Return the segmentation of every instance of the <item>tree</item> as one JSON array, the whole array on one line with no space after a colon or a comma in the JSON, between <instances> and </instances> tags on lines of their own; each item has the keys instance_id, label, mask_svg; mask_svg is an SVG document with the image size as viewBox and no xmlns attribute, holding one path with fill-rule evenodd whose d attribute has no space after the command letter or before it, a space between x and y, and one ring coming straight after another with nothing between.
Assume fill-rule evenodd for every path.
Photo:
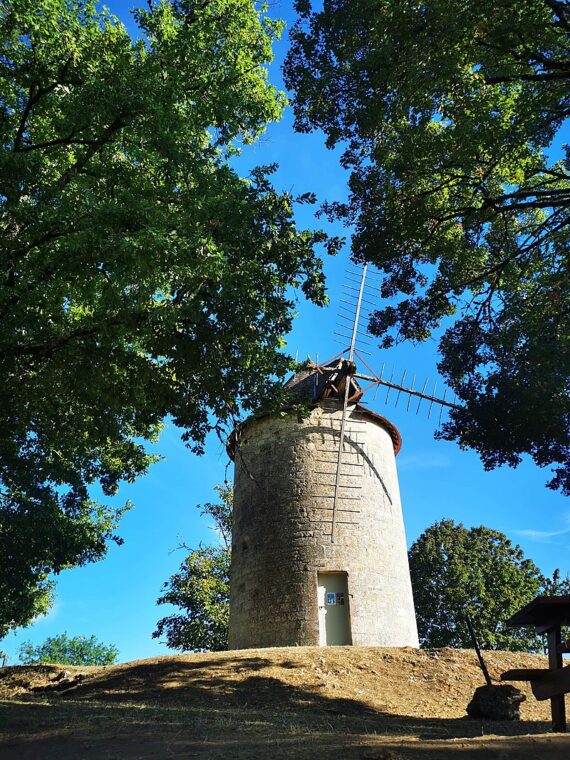
<instances>
[{"instance_id":1,"label":"tree","mask_svg":"<svg viewBox=\"0 0 570 760\"><path fill-rule=\"evenodd\" d=\"M351 171L348 202L325 204L325 211L353 226L352 256L376 264L383 274L381 294L389 303L373 313L369 327L386 348L396 340L422 341L443 325L439 369L464 404L452 413L440 436L477 450L488 470L505 462L515 467L528 452L539 466L556 465L550 486L570 494L570 273L569 268L570 148L556 148L559 130L570 114L570 4L564 0L526 0L523 4L502 0L331 0L313 13L310 0L296 0L299 15L285 69L287 85L293 89L297 130L323 129L329 146L342 145L342 165Z\"/></svg>"},{"instance_id":2,"label":"tree","mask_svg":"<svg viewBox=\"0 0 570 760\"><path fill-rule=\"evenodd\" d=\"M56 636L47 638L43 644L34 647L31 642L24 642L19 649L19 659L24 664L56 664L79 665L110 665L116 663L119 651L114 645L107 645L98 641L95 636L87 637L82 636L68 637L66 633Z\"/></svg>"},{"instance_id":3,"label":"tree","mask_svg":"<svg viewBox=\"0 0 570 760\"><path fill-rule=\"evenodd\" d=\"M221 500L217 503L207 503L201 507L201 513L211 517L222 542L221 546L201 546L197 549L191 550L178 571L163 586L163 593L156 604L171 604L181 608L182 612L165 617L158 621L153 637L157 638L165 634L168 647L185 651L225 651L228 646L229 606L229 576L231 557L231 530L233 491L229 484L215 486Z\"/></svg>"},{"instance_id":4,"label":"tree","mask_svg":"<svg viewBox=\"0 0 570 760\"><path fill-rule=\"evenodd\" d=\"M282 26L248 0L150 0L148 8L133 11L140 35L133 41L122 24L92 0L15 0L0 7L0 188L0 368L3 380L0 391L0 637L14 626L23 625L49 606L53 573L103 557L109 541L121 542L115 532L122 510L93 499L91 485L99 484L106 498L115 494L121 481L133 481L154 461L144 444L157 438L166 415L182 428L184 440L200 452L206 434L267 398L292 362L281 350L294 313L289 289L298 287L317 304L325 301L321 264L314 247L325 237L295 228L292 196L275 192L268 177L273 167L260 168L242 179L229 161L280 115L284 99L267 81L265 67Z\"/></svg>"},{"instance_id":5,"label":"tree","mask_svg":"<svg viewBox=\"0 0 570 760\"><path fill-rule=\"evenodd\" d=\"M505 624L510 616L540 593L549 593L545 588L546 581L539 569L530 559L526 559L519 546L513 546L504 534L482 526L468 530L461 524L456 525L453 520L442 520L425 530L409 549L410 570L421 646L437 648L445 646L471 648L472 644L465 621L465 613L472 618L482 647L488 649L504 649L516 651L542 651L542 640L531 628L508 628Z\"/></svg>"},{"instance_id":6,"label":"tree","mask_svg":"<svg viewBox=\"0 0 570 760\"><path fill-rule=\"evenodd\" d=\"M570 576L566 574L566 577L562 578L559 569L555 569L551 578L546 578L544 583L543 594L549 596L559 596L570 595Z\"/></svg>"}]
</instances>

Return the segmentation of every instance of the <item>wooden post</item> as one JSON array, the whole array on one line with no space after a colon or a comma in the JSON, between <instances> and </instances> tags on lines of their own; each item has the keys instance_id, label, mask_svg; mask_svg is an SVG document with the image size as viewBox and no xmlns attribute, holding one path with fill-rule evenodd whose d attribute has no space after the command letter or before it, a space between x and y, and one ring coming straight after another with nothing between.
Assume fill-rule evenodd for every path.
<instances>
[{"instance_id":1,"label":"wooden post","mask_svg":"<svg viewBox=\"0 0 570 760\"><path fill-rule=\"evenodd\" d=\"M559 624L547 631L547 639L549 666L549 670L556 670L562 668L563 662L561 651L561 628ZM564 694L551 697L551 709L553 732L566 732L567 728L565 710L565 699Z\"/></svg>"}]
</instances>

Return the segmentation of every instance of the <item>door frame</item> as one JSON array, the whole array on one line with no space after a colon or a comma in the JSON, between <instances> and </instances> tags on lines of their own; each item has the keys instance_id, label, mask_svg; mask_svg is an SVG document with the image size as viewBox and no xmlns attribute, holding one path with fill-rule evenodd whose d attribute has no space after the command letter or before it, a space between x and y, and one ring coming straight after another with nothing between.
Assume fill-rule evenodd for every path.
<instances>
[{"instance_id":1,"label":"door frame","mask_svg":"<svg viewBox=\"0 0 570 760\"><path fill-rule=\"evenodd\" d=\"M346 616L348 628L348 637L350 642L344 646L353 646L353 641L351 615L351 606L350 601L351 595L349 591L349 575L348 571L342 570L335 570L319 569L316 574L317 608L317 621L319 646L334 646L336 645L326 643L326 599L324 606L325 614L321 616L321 607L319 597L319 588L322 587L319 583L319 576L324 575L334 575L343 577L346 589L346 598L345 602L346 610ZM321 628L321 619L323 620L324 626L324 633ZM325 643L321 643L324 637Z\"/></svg>"}]
</instances>

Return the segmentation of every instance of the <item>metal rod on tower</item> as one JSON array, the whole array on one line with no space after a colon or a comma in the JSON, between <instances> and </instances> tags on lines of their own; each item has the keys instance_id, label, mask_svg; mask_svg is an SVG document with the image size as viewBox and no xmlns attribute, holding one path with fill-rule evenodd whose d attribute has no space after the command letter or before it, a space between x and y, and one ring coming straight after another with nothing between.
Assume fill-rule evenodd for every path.
<instances>
[{"instance_id":1,"label":"metal rod on tower","mask_svg":"<svg viewBox=\"0 0 570 760\"><path fill-rule=\"evenodd\" d=\"M331 532L331 543L334 543L335 535L336 518L338 498L341 475L342 456L344 448L345 431L347 411L348 401L350 390L350 381L351 377L349 374L345 379L345 386L343 404L343 410L341 420L341 424L338 455L334 485L334 491L332 511Z\"/></svg>"},{"instance_id":2,"label":"metal rod on tower","mask_svg":"<svg viewBox=\"0 0 570 760\"><path fill-rule=\"evenodd\" d=\"M334 543L338 501L341 476L341 468L344 445L347 410L350 393L352 370L345 378L345 383L343 405L338 453L334 486L334 492L332 510L331 533L331 543ZM353 362L356 345L358 339L357 335L367 271L367 265L364 265L362 272L354 316L354 321L352 331L348 358L349 362ZM350 289L357 290L349 286L344 286Z\"/></svg>"},{"instance_id":3,"label":"metal rod on tower","mask_svg":"<svg viewBox=\"0 0 570 760\"><path fill-rule=\"evenodd\" d=\"M433 398L432 399L429 406L428 413L428 419L430 419L432 409L434 401ZM435 381L433 391L431 395L435 397L436 392L437 388L437 381Z\"/></svg>"},{"instance_id":4,"label":"metal rod on tower","mask_svg":"<svg viewBox=\"0 0 570 760\"><path fill-rule=\"evenodd\" d=\"M438 422L438 427L441 423L441 419L443 411L443 403L440 407L440 412ZM444 388L443 402L445 403L446 396L447 392L447 390L448 389Z\"/></svg>"},{"instance_id":5,"label":"metal rod on tower","mask_svg":"<svg viewBox=\"0 0 570 760\"><path fill-rule=\"evenodd\" d=\"M394 368L392 368L392 369L389 382L387 384L387 388L388 388L386 396L385 402L387 405L390 392L392 386L392 382L394 373Z\"/></svg>"},{"instance_id":6,"label":"metal rod on tower","mask_svg":"<svg viewBox=\"0 0 570 760\"><path fill-rule=\"evenodd\" d=\"M349 361L353 361L357 333L360 315L360 312L363 296L365 282L368 265L366 263L363 268L362 273L359 290L352 333L349 355Z\"/></svg>"},{"instance_id":7,"label":"metal rod on tower","mask_svg":"<svg viewBox=\"0 0 570 760\"><path fill-rule=\"evenodd\" d=\"M376 386L373 399L375 402L380 385L381 384L377 383ZM385 367L385 363L383 363L381 369L380 376L380 380L382 380L384 372Z\"/></svg>"},{"instance_id":8,"label":"metal rod on tower","mask_svg":"<svg viewBox=\"0 0 570 760\"><path fill-rule=\"evenodd\" d=\"M416 395L414 393L415 373L412 377L412 381L410 391L410 393L408 397L408 403L407 401L406 411L409 411L412 395Z\"/></svg>"},{"instance_id":9,"label":"metal rod on tower","mask_svg":"<svg viewBox=\"0 0 570 760\"><path fill-rule=\"evenodd\" d=\"M418 405L416 410L416 414L418 414L422 399L423 394L425 394L426 387L427 387L429 380L427 377L421 390L422 395L419 398Z\"/></svg>"},{"instance_id":10,"label":"metal rod on tower","mask_svg":"<svg viewBox=\"0 0 570 760\"><path fill-rule=\"evenodd\" d=\"M404 370L400 384L403 386L407 372L407 370ZM396 408L402 391L401 387L398 392L397 398L396 399L395 406Z\"/></svg>"}]
</instances>

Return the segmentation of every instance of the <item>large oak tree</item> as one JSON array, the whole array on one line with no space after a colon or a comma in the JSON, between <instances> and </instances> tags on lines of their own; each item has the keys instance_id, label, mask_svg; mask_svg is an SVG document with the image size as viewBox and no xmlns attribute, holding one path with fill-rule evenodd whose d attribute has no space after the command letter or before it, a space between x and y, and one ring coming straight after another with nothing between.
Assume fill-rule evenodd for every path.
<instances>
[{"instance_id":1,"label":"large oak tree","mask_svg":"<svg viewBox=\"0 0 570 760\"><path fill-rule=\"evenodd\" d=\"M477 449L488 469L505 462L515 466L526 452L541 466L555 465L551 486L570 494L570 255L570 152L560 141L560 131L570 113L570 3L563 0L327 0L314 12L310 0L297 0L298 20L285 70L287 83L292 89L298 130L323 129L329 147L340 145L343 165L350 170L348 202L330 202L325 210L354 227L353 257L374 263L383 271L383 302L371 319L371 329L387 347L399 339L424 340L442 326L440 369L463 403L443 429L443 437Z\"/></svg>"},{"instance_id":2,"label":"large oak tree","mask_svg":"<svg viewBox=\"0 0 570 760\"><path fill-rule=\"evenodd\" d=\"M184 430L184 438L199 450L209 429L231 418L238 408L251 409L271 391L272 377L284 375L290 362L279 350L292 318L291 287L301 287L308 298L323 303L322 267L313 247L323 236L295 228L292 197L275 192L264 169L240 178L229 161L242 145L252 142L282 110L283 98L267 81L266 65L281 27L248 0L156 0L134 13L139 35L133 41L124 26L90 0L13 0L0 3L0 370L0 634L31 619L49 605L50 573L102 557L122 511L94 500L90 486L98 483L107 497L145 471L152 460L143 442L155 439L167 414Z\"/></svg>"}]
</instances>

